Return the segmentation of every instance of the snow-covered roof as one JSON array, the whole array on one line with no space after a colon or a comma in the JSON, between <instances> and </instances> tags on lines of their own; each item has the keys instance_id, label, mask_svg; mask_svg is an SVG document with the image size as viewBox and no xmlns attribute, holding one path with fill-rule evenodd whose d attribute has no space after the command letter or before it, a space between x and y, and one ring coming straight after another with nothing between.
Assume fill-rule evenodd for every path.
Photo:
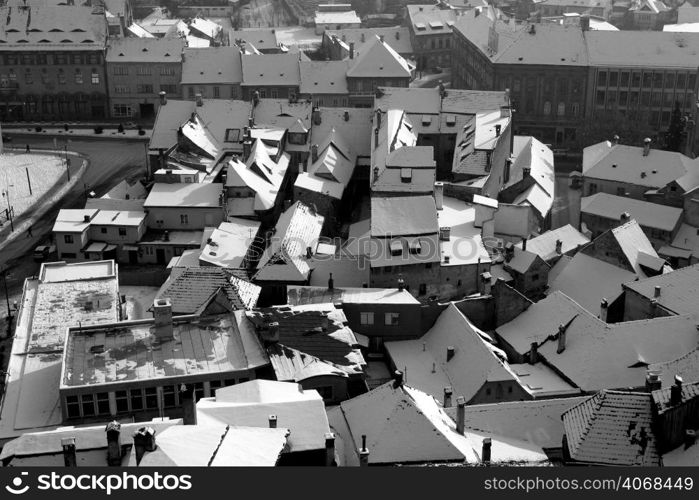
<instances>
[{"instance_id":1,"label":"snow-covered roof","mask_svg":"<svg viewBox=\"0 0 699 500\"><path fill-rule=\"evenodd\" d=\"M643 227L657 229L669 232L673 232L682 218L683 210L679 208L638 200L629 197L612 195L607 193L597 193L590 196L582 198L580 202L580 210L582 214L618 221L623 213L627 213Z\"/></svg>"},{"instance_id":2,"label":"snow-covered roof","mask_svg":"<svg viewBox=\"0 0 699 500\"><path fill-rule=\"evenodd\" d=\"M536 237L532 238L527 241L527 251L535 253L548 262L562 254L570 252L590 242L591 240L569 224L567 224L561 227L547 231ZM556 252L557 241L561 241L561 254ZM522 248L522 242L518 242L515 246Z\"/></svg>"}]
</instances>

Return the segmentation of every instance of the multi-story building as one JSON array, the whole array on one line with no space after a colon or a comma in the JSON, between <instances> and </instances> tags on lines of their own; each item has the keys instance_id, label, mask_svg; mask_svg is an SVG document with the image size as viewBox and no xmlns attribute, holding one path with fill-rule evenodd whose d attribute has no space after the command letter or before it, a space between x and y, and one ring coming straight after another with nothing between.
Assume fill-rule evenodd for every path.
<instances>
[{"instance_id":1,"label":"multi-story building","mask_svg":"<svg viewBox=\"0 0 699 500\"><path fill-rule=\"evenodd\" d=\"M410 33L410 37L417 62L417 69L421 71L433 69L437 67L449 67L451 63L452 28L457 19L457 11L440 1L435 5L410 5L406 6L407 13L406 20Z\"/></svg>"},{"instance_id":2,"label":"multi-story building","mask_svg":"<svg viewBox=\"0 0 699 500\"><path fill-rule=\"evenodd\" d=\"M104 10L69 5L51 6L22 6L0 7L0 107L0 121L82 120L101 119L107 115L107 90L104 71L104 59L107 36L107 26Z\"/></svg>"},{"instance_id":3,"label":"multi-story building","mask_svg":"<svg viewBox=\"0 0 699 500\"><path fill-rule=\"evenodd\" d=\"M512 104L518 113L514 133L524 135L533 135L543 142L550 144L560 144L573 139L585 113L585 100L588 70L587 52L582 30L573 26L562 26L548 23L514 25L491 19L475 11L461 16L454 27L454 39L452 73L452 87L485 90L499 90L510 89Z\"/></svg>"},{"instance_id":4,"label":"multi-story building","mask_svg":"<svg viewBox=\"0 0 699 500\"><path fill-rule=\"evenodd\" d=\"M612 6L614 2L611 0L585 0L581 1L577 0L545 0L536 4L535 9L544 17L549 17L560 16L571 13L585 14L609 20L611 16Z\"/></svg>"},{"instance_id":5,"label":"multi-story building","mask_svg":"<svg viewBox=\"0 0 699 500\"><path fill-rule=\"evenodd\" d=\"M625 27L638 30L662 30L662 26L676 21L677 17L676 10L671 9L666 4L659 0L633 0L625 17Z\"/></svg>"},{"instance_id":6,"label":"multi-story building","mask_svg":"<svg viewBox=\"0 0 699 500\"><path fill-rule=\"evenodd\" d=\"M300 85L299 54L295 53L286 53L284 54L254 55L247 55L242 57L242 71L243 75L242 92L244 100L250 100L257 91L260 98L281 98L294 100L298 94Z\"/></svg>"},{"instance_id":7,"label":"multi-story building","mask_svg":"<svg viewBox=\"0 0 699 500\"><path fill-rule=\"evenodd\" d=\"M619 113L645 121L656 131L667 130L674 107L678 102L682 112L690 115L696 123L697 113L696 103L699 86L697 79L699 62L696 56L699 45L699 33L646 32L632 31L606 32L591 31L584 34L589 56L590 69L587 84L588 90L586 104L589 118L599 120L609 113ZM688 145L696 144L696 133L692 128L688 137Z\"/></svg>"},{"instance_id":8,"label":"multi-story building","mask_svg":"<svg viewBox=\"0 0 699 500\"><path fill-rule=\"evenodd\" d=\"M167 96L180 97L179 87L182 76L182 65L184 42L178 38L122 38L110 41L107 49L106 64L110 101L110 113L113 118L139 118L145 120L153 120L160 104L159 93L164 91Z\"/></svg>"},{"instance_id":9,"label":"multi-story building","mask_svg":"<svg viewBox=\"0 0 699 500\"><path fill-rule=\"evenodd\" d=\"M211 47L207 48L185 48L183 55L181 90L184 99L193 100L198 93L202 98L227 99L239 99L241 94L242 71L240 50L236 47Z\"/></svg>"}]
</instances>

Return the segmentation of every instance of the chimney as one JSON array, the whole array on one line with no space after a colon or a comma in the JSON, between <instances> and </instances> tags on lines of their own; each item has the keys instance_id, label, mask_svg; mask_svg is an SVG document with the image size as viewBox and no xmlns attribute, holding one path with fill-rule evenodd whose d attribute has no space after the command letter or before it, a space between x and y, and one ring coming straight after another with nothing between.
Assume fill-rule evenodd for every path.
<instances>
[{"instance_id":1,"label":"chimney","mask_svg":"<svg viewBox=\"0 0 699 500\"><path fill-rule=\"evenodd\" d=\"M405 288L405 282L402 276L402 274L399 274L397 281L397 287L399 291L403 291Z\"/></svg>"},{"instance_id":2,"label":"chimney","mask_svg":"<svg viewBox=\"0 0 699 500\"><path fill-rule=\"evenodd\" d=\"M307 259L311 259L313 256L313 252L312 247L308 246L307 248L306 246L306 257Z\"/></svg>"},{"instance_id":3,"label":"chimney","mask_svg":"<svg viewBox=\"0 0 699 500\"><path fill-rule=\"evenodd\" d=\"M359 457L360 467L365 467L369 465L369 451L366 445L366 435L362 435L362 446L359 453Z\"/></svg>"},{"instance_id":4,"label":"chimney","mask_svg":"<svg viewBox=\"0 0 699 500\"><path fill-rule=\"evenodd\" d=\"M443 99L447 94L446 88L442 80L439 80L438 87L440 98Z\"/></svg>"},{"instance_id":5,"label":"chimney","mask_svg":"<svg viewBox=\"0 0 699 500\"><path fill-rule=\"evenodd\" d=\"M179 396L183 411L183 425L196 425L197 421L196 403L194 393L193 385L189 385L181 384Z\"/></svg>"},{"instance_id":6,"label":"chimney","mask_svg":"<svg viewBox=\"0 0 699 500\"><path fill-rule=\"evenodd\" d=\"M455 353L455 348L452 346L448 346L447 348L446 361L448 362L454 357Z\"/></svg>"},{"instance_id":7,"label":"chimney","mask_svg":"<svg viewBox=\"0 0 699 500\"><path fill-rule=\"evenodd\" d=\"M311 153L312 163L315 163L318 159L318 151L319 147L318 144L313 144L311 148Z\"/></svg>"},{"instance_id":8,"label":"chimney","mask_svg":"<svg viewBox=\"0 0 699 500\"><path fill-rule=\"evenodd\" d=\"M203 106L203 100L202 95L201 93L197 93L196 95L195 93L195 98L196 106L200 107Z\"/></svg>"},{"instance_id":9,"label":"chimney","mask_svg":"<svg viewBox=\"0 0 699 500\"><path fill-rule=\"evenodd\" d=\"M448 386L443 388L443 407L446 408L452 407L452 396L453 392L452 387Z\"/></svg>"},{"instance_id":10,"label":"chimney","mask_svg":"<svg viewBox=\"0 0 699 500\"><path fill-rule=\"evenodd\" d=\"M159 93L160 105L163 106L167 104L167 96L165 91L160 91Z\"/></svg>"},{"instance_id":11,"label":"chimney","mask_svg":"<svg viewBox=\"0 0 699 500\"><path fill-rule=\"evenodd\" d=\"M380 109L377 109L375 113L376 121L376 128L379 129L381 128L382 122L382 113Z\"/></svg>"},{"instance_id":12,"label":"chimney","mask_svg":"<svg viewBox=\"0 0 699 500\"><path fill-rule=\"evenodd\" d=\"M622 224L628 222L630 219L630 214L627 212L623 212L620 217L620 220Z\"/></svg>"},{"instance_id":13,"label":"chimney","mask_svg":"<svg viewBox=\"0 0 699 500\"><path fill-rule=\"evenodd\" d=\"M354 42L350 42L349 45L349 57L350 59L354 59L355 49L355 44Z\"/></svg>"},{"instance_id":14,"label":"chimney","mask_svg":"<svg viewBox=\"0 0 699 500\"><path fill-rule=\"evenodd\" d=\"M394 376L393 387L396 388L401 387L403 384L403 374L401 371L397 370L394 372Z\"/></svg>"},{"instance_id":15,"label":"chimney","mask_svg":"<svg viewBox=\"0 0 699 500\"><path fill-rule=\"evenodd\" d=\"M492 292L492 276L489 272L485 272L480 275L481 277L481 281L483 284L483 289L482 294L485 295L490 295Z\"/></svg>"},{"instance_id":16,"label":"chimney","mask_svg":"<svg viewBox=\"0 0 699 500\"><path fill-rule=\"evenodd\" d=\"M652 142L650 138L646 138L644 139L643 156L648 156L650 152L651 142Z\"/></svg>"},{"instance_id":17,"label":"chimney","mask_svg":"<svg viewBox=\"0 0 699 500\"><path fill-rule=\"evenodd\" d=\"M562 353L565 349L566 339L566 329L565 325L561 324L562 325L559 325L558 337L558 341L557 352L558 354Z\"/></svg>"},{"instance_id":18,"label":"chimney","mask_svg":"<svg viewBox=\"0 0 699 500\"><path fill-rule=\"evenodd\" d=\"M444 188L444 183L439 181L434 183L434 194L435 202L437 210L443 210Z\"/></svg>"},{"instance_id":19,"label":"chimney","mask_svg":"<svg viewBox=\"0 0 699 500\"><path fill-rule=\"evenodd\" d=\"M400 39L400 33L401 32L397 31L395 33L395 39L398 40Z\"/></svg>"},{"instance_id":20,"label":"chimney","mask_svg":"<svg viewBox=\"0 0 699 500\"><path fill-rule=\"evenodd\" d=\"M531 170L530 166L524 166L522 170L523 174L523 178L526 178L530 176L531 174Z\"/></svg>"},{"instance_id":21,"label":"chimney","mask_svg":"<svg viewBox=\"0 0 699 500\"><path fill-rule=\"evenodd\" d=\"M155 300L153 305L154 327L154 333L156 337L164 339L173 337L173 331L172 308L171 302L169 298L161 298Z\"/></svg>"},{"instance_id":22,"label":"chimney","mask_svg":"<svg viewBox=\"0 0 699 500\"><path fill-rule=\"evenodd\" d=\"M169 241L169 231L167 230L165 230L163 234L163 241Z\"/></svg>"},{"instance_id":23,"label":"chimney","mask_svg":"<svg viewBox=\"0 0 699 500\"><path fill-rule=\"evenodd\" d=\"M620 138L618 135L614 135L611 142L612 145L615 146L619 144Z\"/></svg>"},{"instance_id":24,"label":"chimney","mask_svg":"<svg viewBox=\"0 0 699 500\"><path fill-rule=\"evenodd\" d=\"M501 106L500 109L500 117L502 118L506 118L510 116L510 109L509 105L505 105L507 106Z\"/></svg>"},{"instance_id":25,"label":"chimney","mask_svg":"<svg viewBox=\"0 0 699 500\"><path fill-rule=\"evenodd\" d=\"M271 415L269 415L268 420L269 428L273 429L276 428L277 428L277 416L273 414Z\"/></svg>"},{"instance_id":26,"label":"chimney","mask_svg":"<svg viewBox=\"0 0 699 500\"><path fill-rule=\"evenodd\" d=\"M654 298L658 299L661 295L661 286L657 285L654 288Z\"/></svg>"},{"instance_id":27,"label":"chimney","mask_svg":"<svg viewBox=\"0 0 699 500\"><path fill-rule=\"evenodd\" d=\"M374 131L374 147L377 148L378 148L379 144L379 128L375 128Z\"/></svg>"},{"instance_id":28,"label":"chimney","mask_svg":"<svg viewBox=\"0 0 699 500\"><path fill-rule=\"evenodd\" d=\"M675 381L674 385L671 387L670 404L674 406L679 405L682 401L682 388L683 380L680 375L675 375L674 381Z\"/></svg>"},{"instance_id":29,"label":"chimney","mask_svg":"<svg viewBox=\"0 0 699 500\"><path fill-rule=\"evenodd\" d=\"M555 248L556 254L561 255L562 253L562 241L559 239L557 239Z\"/></svg>"},{"instance_id":30,"label":"chimney","mask_svg":"<svg viewBox=\"0 0 699 500\"><path fill-rule=\"evenodd\" d=\"M590 25L590 20L589 16L585 15L584 15L580 17L580 27L583 32L589 31Z\"/></svg>"},{"instance_id":31,"label":"chimney","mask_svg":"<svg viewBox=\"0 0 699 500\"><path fill-rule=\"evenodd\" d=\"M496 137L499 137L501 132L501 126L500 124L496 124L495 127L495 131Z\"/></svg>"},{"instance_id":32,"label":"chimney","mask_svg":"<svg viewBox=\"0 0 699 500\"><path fill-rule=\"evenodd\" d=\"M451 227L445 226L439 228L439 239L442 241L449 241L450 237L450 235Z\"/></svg>"},{"instance_id":33,"label":"chimney","mask_svg":"<svg viewBox=\"0 0 699 500\"><path fill-rule=\"evenodd\" d=\"M526 251L527 247L527 239L526 237L522 239L522 250L525 251Z\"/></svg>"},{"instance_id":34,"label":"chimney","mask_svg":"<svg viewBox=\"0 0 699 500\"><path fill-rule=\"evenodd\" d=\"M600 305L600 314L599 319L604 322L607 322L608 308L608 302L606 298L602 298Z\"/></svg>"},{"instance_id":35,"label":"chimney","mask_svg":"<svg viewBox=\"0 0 699 500\"><path fill-rule=\"evenodd\" d=\"M120 432L121 424L115 420L106 425L105 431L107 436L107 461L109 466L120 466L122 457L121 454L121 449Z\"/></svg>"},{"instance_id":36,"label":"chimney","mask_svg":"<svg viewBox=\"0 0 699 500\"><path fill-rule=\"evenodd\" d=\"M321 125L322 121L322 117L319 108L315 107L312 112L312 116L313 124L317 126Z\"/></svg>"},{"instance_id":37,"label":"chimney","mask_svg":"<svg viewBox=\"0 0 699 500\"><path fill-rule=\"evenodd\" d=\"M348 122L350 117L349 112L348 110L345 110L343 114L343 118L345 122Z\"/></svg>"},{"instance_id":38,"label":"chimney","mask_svg":"<svg viewBox=\"0 0 699 500\"><path fill-rule=\"evenodd\" d=\"M86 223L88 223L92 220L91 219L90 215L84 215L83 221Z\"/></svg>"},{"instance_id":39,"label":"chimney","mask_svg":"<svg viewBox=\"0 0 699 500\"><path fill-rule=\"evenodd\" d=\"M456 431L462 435L464 434L465 424L465 398L461 396L457 398L457 408Z\"/></svg>"},{"instance_id":40,"label":"chimney","mask_svg":"<svg viewBox=\"0 0 699 500\"><path fill-rule=\"evenodd\" d=\"M138 466L146 452L152 452L156 450L155 430L151 427L144 426L138 429L133 436L133 440L136 457L136 462Z\"/></svg>"},{"instance_id":41,"label":"chimney","mask_svg":"<svg viewBox=\"0 0 699 500\"><path fill-rule=\"evenodd\" d=\"M647 392L652 392L661 389L661 383L659 373L647 369L645 387Z\"/></svg>"},{"instance_id":42,"label":"chimney","mask_svg":"<svg viewBox=\"0 0 699 500\"><path fill-rule=\"evenodd\" d=\"M686 429L685 432L685 439L684 441L685 449L687 449L692 446L696 443L697 435L697 431L692 429Z\"/></svg>"},{"instance_id":43,"label":"chimney","mask_svg":"<svg viewBox=\"0 0 699 500\"><path fill-rule=\"evenodd\" d=\"M329 273L328 285L328 289L331 290L335 289L334 288L334 282L332 273Z\"/></svg>"},{"instance_id":44,"label":"chimney","mask_svg":"<svg viewBox=\"0 0 699 500\"><path fill-rule=\"evenodd\" d=\"M253 93L253 107L256 107L259 103L260 99L260 95L259 90L255 90Z\"/></svg>"},{"instance_id":45,"label":"chimney","mask_svg":"<svg viewBox=\"0 0 699 500\"><path fill-rule=\"evenodd\" d=\"M261 328L261 336L264 343L269 344L279 343L279 323L275 321L274 322L270 322L265 326Z\"/></svg>"},{"instance_id":46,"label":"chimney","mask_svg":"<svg viewBox=\"0 0 699 500\"><path fill-rule=\"evenodd\" d=\"M64 462L65 467L77 467L76 446L75 437L68 437L61 439L61 444L63 452Z\"/></svg>"},{"instance_id":47,"label":"chimney","mask_svg":"<svg viewBox=\"0 0 699 500\"><path fill-rule=\"evenodd\" d=\"M533 365L537 362L538 358L538 346L536 342L532 342L530 346L529 356L528 363Z\"/></svg>"},{"instance_id":48,"label":"chimney","mask_svg":"<svg viewBox=\"0 0 699 500\"><path fill-rule=\"evenodd\" d=\"M329 432L325 434L325 443L326 457L326 461L325 465L329 467L337 466L335 454L335 433Z\"/></svg>"},{"instance_id":49,"label":"chimney","mask_svg":"<svg viewBox=\"0 0 699 500\"><path fill-rule=\"evenodd\" d=\"M484 438L482 442L482 456L481 454L482 463L488 465L491 461L491 453L492 443L491 438Z\"/></svg>"}]
</instances>

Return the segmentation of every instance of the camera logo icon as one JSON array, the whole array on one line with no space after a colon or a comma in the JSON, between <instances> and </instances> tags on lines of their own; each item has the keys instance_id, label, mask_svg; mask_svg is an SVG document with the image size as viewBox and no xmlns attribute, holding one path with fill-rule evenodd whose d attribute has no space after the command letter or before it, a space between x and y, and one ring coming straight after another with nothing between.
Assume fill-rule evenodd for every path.
<instances>
[{"instance_id":1,"label":"camera logo icon","mask_svg":"<svg viewBox=\"0 0 699 500\"><path fill-rule=\"evenodd\" d=\"M29 489L29 485L23 485L23 476L28 476L28 472L21 472L19 476L13 478L11 485L6 485L5 488L9 493L16 495L20 495L26 493Z\"/></svg>"}]
</instances>

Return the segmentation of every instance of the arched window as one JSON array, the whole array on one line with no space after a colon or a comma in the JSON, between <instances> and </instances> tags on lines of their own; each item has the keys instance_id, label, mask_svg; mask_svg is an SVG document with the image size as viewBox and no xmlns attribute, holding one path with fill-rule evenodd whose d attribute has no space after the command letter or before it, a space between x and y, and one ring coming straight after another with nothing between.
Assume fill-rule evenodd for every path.
<instances>
[{"instance_id":1,"label":"arched window","mask_svg":"<svg viewBox=\"0 0 699 500\"><path fill-rule=\"evenodd\" d=\"M559 102L557 109L557 115L560 116L564 116L565 114L565 103L563 102Z\"/></svg>"},{"instance_id":2,"label":"arched window","mask_svg":"<svg viewBox=\"0 0 699 500\"><path fill-rule=\"evenodd\" d=\"M549 101L545 101L544 104L543 112L546 116L550 115L551 111L551 104Z\"/></svg>"}]
</instances>

